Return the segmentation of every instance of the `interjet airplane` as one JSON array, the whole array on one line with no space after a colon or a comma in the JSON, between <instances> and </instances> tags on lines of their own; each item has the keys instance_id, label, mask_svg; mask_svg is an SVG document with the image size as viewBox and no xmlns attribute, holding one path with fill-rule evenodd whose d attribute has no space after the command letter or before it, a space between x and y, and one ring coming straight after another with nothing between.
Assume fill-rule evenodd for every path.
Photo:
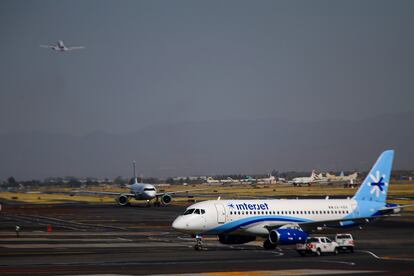
<instances>
[{"instance_id":1,"label":"interjet airplane","mask_svg":"<svg viewBox=\"0 0 414 276\"><path fill-rule=\"evenodd\" d=\"M399 213L401 209L412 205L387 204L386 200L394 154L394 150L388 150L382 153L354 196L346 199L289 199L251 200L218 200L201 202L189 206L183 214L176 218L172 225L176 230L196 236L195 250L202 249L202 236L209 235L218 235L219 241L224 244L241 244L253 241L259 236L266 238L262 246L266 249L274 249L277 245L294 244L304 242L311 231L334 227L337 228L354 226L369 222L377 218L388 216L393 213Z\"/></svg>"}]
</instances>

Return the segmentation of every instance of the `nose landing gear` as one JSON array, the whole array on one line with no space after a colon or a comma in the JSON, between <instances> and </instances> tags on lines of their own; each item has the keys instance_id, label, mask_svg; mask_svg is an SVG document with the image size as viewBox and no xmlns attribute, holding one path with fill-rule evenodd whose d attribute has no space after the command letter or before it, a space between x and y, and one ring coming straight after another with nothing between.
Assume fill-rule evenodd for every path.
<instances>
[{"instance_id":1,"label":"nose landing gear","mask_svg":"<svg viewBox=\"0 0 414 276\"><path fill-rule=\"evenodd\" d=\"M196 244L194 245L194 249L198 251L203 250L202 236L200 235L196 235Z\"/></svg>"},{"instance_id":2,"label":"nose landing gear","mask_svg":"<svg viewBox=\"0 0 414 276\"><path fill-rule=\"evenodd\" d=\"M160 200L158 196L156 196L154 204L154 207L160 207L161 205Z\"/></svg>"}]
</instances>

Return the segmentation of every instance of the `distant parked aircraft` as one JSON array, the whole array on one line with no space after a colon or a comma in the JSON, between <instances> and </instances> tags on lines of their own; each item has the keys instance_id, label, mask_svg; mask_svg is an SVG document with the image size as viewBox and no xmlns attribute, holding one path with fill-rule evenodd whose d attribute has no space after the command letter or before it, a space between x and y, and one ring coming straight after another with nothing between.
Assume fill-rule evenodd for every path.
<instances>
[{"instance_id":1,"label":"distant parked aircraft","mask_svg":"<svg viewBox=\"0 0 414 276\"><path fill-rule=\"evenodd\" d=\"M44 48L48 48L57 51L62 51L60 52L69 51L83 49L86 47L82 46L73 46L69 47L65 46L62 40L59 40L56 45L40 45L40 47Z\"/></svg>"},{"instance_id":2,"label":"distant parked aircraft","mask_svg":"<svg viewBox=\"0 0 414 276\"><path fill-rule=\"evenodd\" d=\"M320 180L320 175L317 175L315 171L313 170L310 177L297 177L288 182L288 183L297 184L307 184L317 182Z\"/></svg>"},{"instance_id":3,"label":"distant parked aircraft","mask_svg":"<svg viewBox=\"0 0 414 276\"><path fill-rule=\"evenodd\" d=\"M255 183L257 182L257 179L253 178L250 176L246 176L246 178L240 180L240 182L244 182Z\"/></svg>"},{"instance_id":4,"label":"distant parked aircraft","mask_svg":"<svg viewBox=\"0 0 414 276\"><path fill-rule=\"evenodd\" d=\"M219 182L224 184L225 183L235 183L239 181L237 180L235 180L230 177L225 178L227 179L223 179L219 180Z\"/></svg>"},{"instance_id":5,"label":"distant parked aircraft","mask_svg":"<svg viewBox=\"0 0 414 276\"><path fill-rule=\"evenodd\" d=\"M261 178L257 179L257 182L260 183L268 184L272 184L276 182L276 178L273 175L269 174L269 177L263 178Z\"/></svg>"},{"instance_id":6,"label":"distant parked aircraft","mask_svg":"<svg viewBox=\"0 0 414 276\"><path fill-rule=\"evenodd\" d=\"M339 176L328 174L330 173L326 173L326 178L327 182L349 182L354 181L357 179L358 175L358 173L356 172L347 176L346 177L342 171L341 174Z\"/></svg>"},{"instance_id":7,"label":"distant parked aircraft","mask_svg":"<svg viewBox=\"0 0 414 276\"><path fill-rule=\"evenodd\" d=\"M220 180L217 180L212 177L208 177L207 179L207 183L210 184L216 183L220 183Z\"/></svg>"}]
</instances>

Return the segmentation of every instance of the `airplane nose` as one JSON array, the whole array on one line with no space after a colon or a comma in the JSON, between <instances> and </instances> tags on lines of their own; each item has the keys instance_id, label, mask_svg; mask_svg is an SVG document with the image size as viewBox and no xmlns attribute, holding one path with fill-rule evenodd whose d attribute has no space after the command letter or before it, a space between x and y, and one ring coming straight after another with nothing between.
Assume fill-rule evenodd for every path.
<instances>
[{"instance_id":1,"label":"airplane nose","mask_svg":"<svg viewBox=\"0 0 414 276\"><path fill-rule=\"evenodd\" d=\"M186 227L184 227L184 223L182 219L179 217L175 219L172 224L172 227L177 230L182 230Z\"/></svg>"}]
</instances>

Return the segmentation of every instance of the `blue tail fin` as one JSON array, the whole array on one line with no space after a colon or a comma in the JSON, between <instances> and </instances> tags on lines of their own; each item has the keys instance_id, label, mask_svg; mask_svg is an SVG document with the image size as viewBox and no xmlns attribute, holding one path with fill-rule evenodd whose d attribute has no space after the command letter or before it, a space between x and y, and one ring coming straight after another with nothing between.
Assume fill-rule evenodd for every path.
<instances>
[{"instance_id":1,"label":"blue tail fin","mask_svg":"<svg viewBox=\"0 0 414 276\"><path fill-rule=\"evenodd\" d=\"M358 200L362 200L380 202L385 202L386 200L391 172L394 154L394 150L387 150L382 153L369 173L352 199Z\"/></svg>"}]
</instances>

